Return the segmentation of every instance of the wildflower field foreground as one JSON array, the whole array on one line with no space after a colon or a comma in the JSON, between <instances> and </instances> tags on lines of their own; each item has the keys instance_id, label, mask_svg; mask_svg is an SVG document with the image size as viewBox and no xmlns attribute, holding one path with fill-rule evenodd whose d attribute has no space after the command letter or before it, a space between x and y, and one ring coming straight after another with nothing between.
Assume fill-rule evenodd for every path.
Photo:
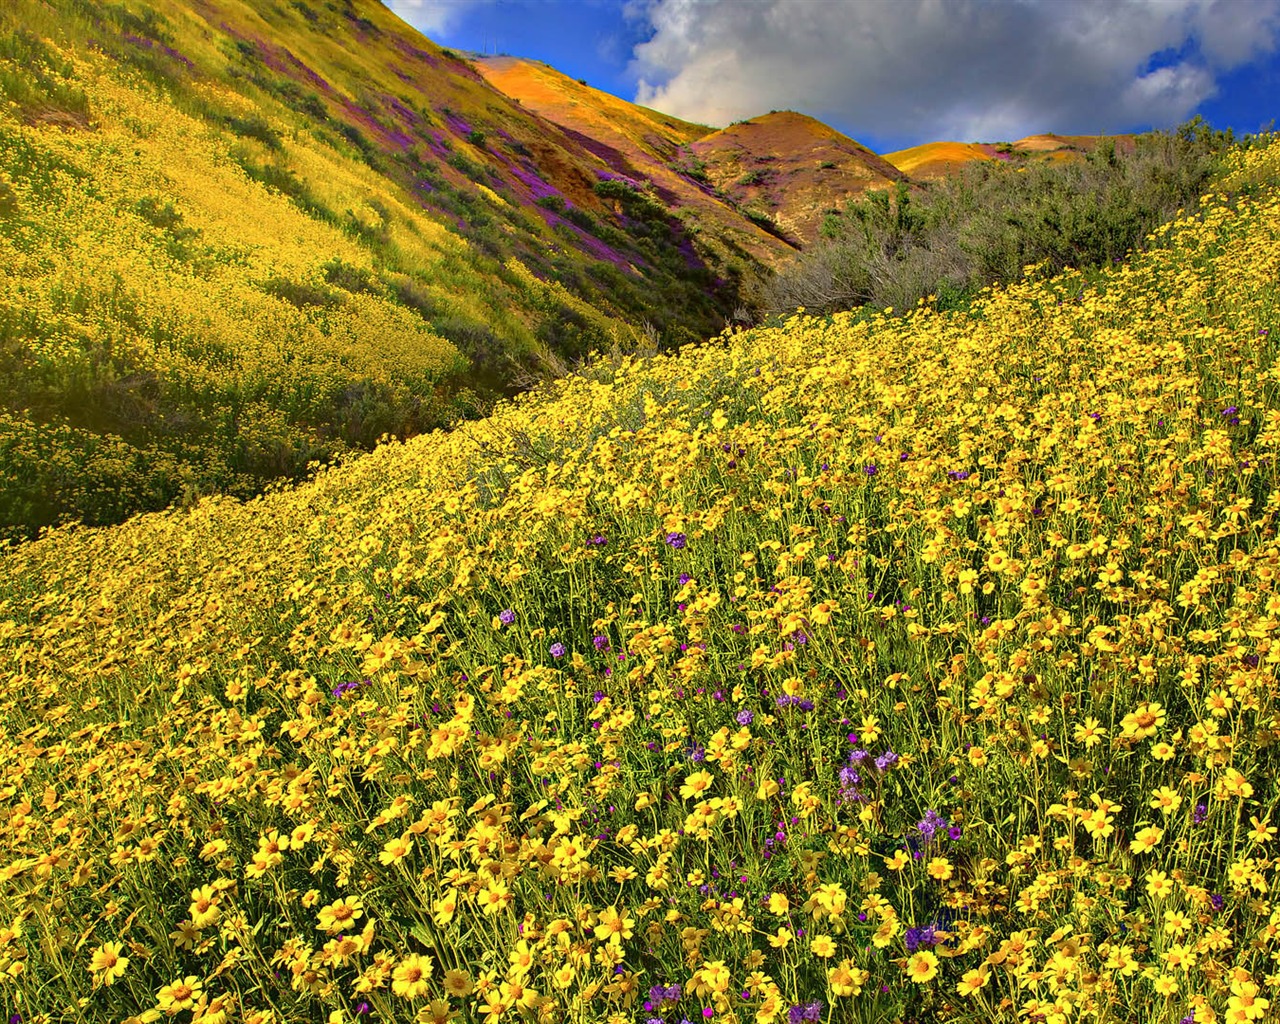
<instances>
[{"instance_id":1,"label":"wildflower field foreground","mask_svg":"<svg viewBox=\"0 0 1280 1024\"><path fill-rule=\"evenodd\" d=\"M643 362L605 362L456 430L383 447L245 504L222 498L102 530L60 529L0 555L0 729L4 744L0 870L0 1010L39 1021L707 1021L1231 1021L1274 1020L1280 944L1277 865L1280 618L1278 303L1280 142L1245 150L1197 216L1162 228L1145 252L1103 274L1028 278L959 312L803 317Z\"/></svg>"}]
</instances>

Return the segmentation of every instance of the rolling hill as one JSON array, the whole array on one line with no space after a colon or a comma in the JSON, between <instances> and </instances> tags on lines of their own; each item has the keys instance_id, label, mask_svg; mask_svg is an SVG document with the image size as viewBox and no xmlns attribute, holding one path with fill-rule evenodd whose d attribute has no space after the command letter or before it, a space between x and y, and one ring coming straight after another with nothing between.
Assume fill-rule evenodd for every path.
<instances>
[{"instance_id":1,"label":"rolling hill","mask_svg":"<svg viewBox=\"0 0 1280 1024\"><path fill-rule=\"evenodd\" d=\"M373 0L278 3L161 0L144 6L79 0L16 0L0 11L0 368L0 470L13 483L0 492L0 535L23 537L67 517L98 525L215 491L245 497L391 435L406 436L482 413L497 398L566 369L589 352L678 345L712 335L741 314L747 294L815 238L827 212L864 191L907 180L901 169L826 125L794 112L772 113L716 131L625 102L531 60L470 58L433 44ZM1025 150L1079 149L1082 140L1036 137Z\"/></svg>"},{"instance_id":2,"label":"rolling hill","mask_svg":"<svg viewBox=\"0 0 1280 1024\"><path fill-rule=\"evenodd\" d=\"M767 114L734 124L692 142L689 148L704 165L707 177L749 215L798 247L814 241L827 211L871 188L884 188L907 177L886 160L836 130L807 115L786 111Z\"/></svg>"},{"instance_id":3,"label":"rolling hill","mask_svg":"<svg viewBox=\"0 0 1280 1024\"><path fill-rule=\"evenodd\" d=\"M773 266L794 253L796 247L760 226L729 196L717 191L693 144L716 134L714 129L689 123L619 99L573 79L540 62L511 57L488 57L477 60L478 69L492 85L557 125L597 155L622 182L646 183L656 198L688 224L700 242L721 260L744 254L765 266Z\"/></svg>"},{"instance_id":4,"label":"rolling hill","mask_svg":"<svg viewBox=\"0 0 1280 1024\"><path fill-rule=\"evenodd\" d=\"M1133 136L1067 136L1045 133L1026 137L1012 143L984 143L932 142L885 154L884 159L899 170L917 180L937 179L955 174L972 161L1002 160L1009 163L1074 161L1082 159L1104 139L1111 140L1121 151L1132 152Z\"/></svg>"},{"instance_id":5,"label":"rolling hill","mask_svg":"<svg viewBox=\"0 0 1280 1024\"><path fill-rule=\"evenodd\" d=\"M968 310L800 316L650 359L601 362L451 431L397 442L246 503L216 497L100 530L60 529L0 556L0 973L7 1010L28 1024L351 1024L357 1022L622 1024L657 1019L780 1022L1264 1021L1279 936L1270 899L1280 879L1274 848L1280 801L1280 349L1280 142L1239 154L1202 209L1161 228L1130 262L987 290Z\"/></svg>"},{"instance_id":6,"label":"rolling hill","mask_svg":"<svg viewBox=\"0 0 1280 1024\"><path fill-rule=\"evenodd\" d=\"M517 386L520 375L653 334L669 345L715 333L738 304L738 281L756 265L750 253L703 245L642 182L621 181L589 146L490 86L468 61L431 43L374 2L261 5L232 0L128 5L23 0L0 13L0 369L8 385L0 399L0 446L6 475L18 482L0 497L0 530L26 531L68 515L99 523L212 490L248 496L276 477L298 477L310 462L453 421Z\"/></svg>"}]
</instances>

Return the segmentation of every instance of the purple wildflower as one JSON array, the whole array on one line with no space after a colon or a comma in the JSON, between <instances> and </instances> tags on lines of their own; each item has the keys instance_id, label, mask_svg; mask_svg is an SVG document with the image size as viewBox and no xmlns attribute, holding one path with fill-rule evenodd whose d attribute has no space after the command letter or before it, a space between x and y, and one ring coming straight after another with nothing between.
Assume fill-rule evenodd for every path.
<instances>
[{"instance_id":1,"label":"purple wildflower","mask_svg":"<svg viewBox=\"0 0 1280 1024\"><path fill-rule=\"evenodd\" d=\"M877 769L882 772L886 771L899 759L897 754L891 750L887 750L876 757L874 762Z\"/></svg>"},{"instance_id":2,"label":"purple wildflower","mask_svg":"<svg viewBox=\"0 0 1280 1024\"><path fill-rule=\"evenodd\" d=\"M674 549L681 549L685 547L687 543L687 538L685 534L680 532L669 532L665 538L665 542Z\"/></svg>"},{"instance_id":3,"label":"purple wildflower","mask_svg":"<svg viewBox=\"0 0 1280 1024\"><path fill-rule=\"evenodd\" d=\"M754 715L752 711L748 709L743 709L736 713L735 719L740 725L745 726L750 725L754 719Z\"/></svg>"},{"instance_id":4,"label":"purple wildflower","mask_svg":"<svg viewBox=\"0 0 1280 1024\"><path fill-rule=\"evenodd\" d=\"M551 656L557 659L563 657L566 653L566 648L562 643L556 642L551 645L549 649Z\"/></svg>"},{"instance_id":5,"label":"purple wildflower","mask_svg":"<svg viewBox=\"0 0 1280 1024\"><path fill-rule=\"evenodd\" d=\"M506 609L499 613L499 620L504 625L511 625L515 620L515 613L513 609Z\"/></svg>"},{"instance_id":6,"label":"purple wildflower","mask_svg":"<svg viewBox=\"0 0 1280 1024\"><path fill-rule=\"evenodd\" d=\"M917 823L916 827L923 836L925 844L931 843L938 831L947 829L949 824L944 817L935 810L929 808L921 821Z\"/></svg>"},{"instance_id":7,"label":"purple wildflower","mask_svg":"<svg viewBox=\"0 0 1280 1024\"><path fill-rule=\"evenodd\" d=\"M791 1007L788 1012L788 1024L801 1024L801 1022L817 1022L821 1020L823 1004L820 1000L807 1004L799 1004Z\"/></svg>"}]
</instances>

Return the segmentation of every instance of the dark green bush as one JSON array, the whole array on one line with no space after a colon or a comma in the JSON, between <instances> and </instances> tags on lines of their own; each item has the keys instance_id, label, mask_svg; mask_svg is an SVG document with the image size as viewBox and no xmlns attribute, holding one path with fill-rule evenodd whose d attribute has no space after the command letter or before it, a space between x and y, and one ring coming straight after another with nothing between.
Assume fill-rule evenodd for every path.
<instances>
[{"instance_id":1,"label":"dark green bush","mask_svg":"<svg viewBox=\"0 0 1280 1024\"><path fill-rule=\"evenodd\" d=\"M1234 141L1229 133L1215 132L1198 119L1176 132L1139 136L1127 154L1106 139L1081 160L1069 163L971 163L957 176L938 182L867 193L824 221L818 244L800 256L765 285L759 302L763 312L781 314L802 306L816 313L864 306L909 308L930 295L944 307L960 306L985 286L1016 281L1028 264L1042 264L1053 270L1098 267L1121 259L1180 209L1192 209L1213 178L1224 149Z\"/></svg>"}]
</instances>

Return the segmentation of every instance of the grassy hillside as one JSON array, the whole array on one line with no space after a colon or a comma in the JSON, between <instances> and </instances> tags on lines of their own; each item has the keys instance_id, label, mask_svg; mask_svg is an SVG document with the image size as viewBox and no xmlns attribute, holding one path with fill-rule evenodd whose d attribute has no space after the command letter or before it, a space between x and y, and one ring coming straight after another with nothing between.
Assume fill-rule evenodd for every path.
<instances>
[{"instance_id":1,"label":"grassy hillside","mask_svg":"<svg viewBox=\"0 0 1280 1024\"><path fill-rule=\"evenodd\" d=\"M1198 215L1160 230L1145 253L1092 277L1039 275L982 296L968 312L792 319L645 362L606 362L457 430L389 445L246 504L219 497L105 530L61 529L0 559L0 731L6 746L0 843L0 1001L25 1021L639 1021L1246 1021L1266 1018L1275 995L1280 622L1277 449L1280 444L1280 194L1280 145L1248 150Z\"/></svg>"},{"instance_id":2,"label":"grassy hillside","mask_svg":"<svg viewBox=\"0 0 1280 1024\"><path fill-rule=\"evenodd\" d=\"M692 143L712 135L715 131L618 99L536 61L504 56L483 58L476 64L487 80L502 92L557 124L596 153L622 182L644 182L657 200L680 216L706 259L714 263L747 268L760 264L770 268L795 251L791 244L766 230L724 190L718 190L706 164L694 151Z\"/></svg>"},{"instance_id":3,"label":"grassy hillside","mask_svg":"<svg viewBox=\"0 0 1280 1024\"><path fill-rule=\"evenodd\" d=\"M811 117L791 111L776 111L733 124L690 144L690 151L705 166L706 177L758 222L799 248L814 242L827 213L870 189L883 189L905 179L901 171L859 143Z\"/></svg>"},{"instance_id":4,"label":"grassy hillside","mask_svg":"<svg viewBox=\"0 0 1280 1024\"><path fill-rule=\"evenodd\" d=\"M199 492L256 493L270 479L301 476L309 462L370 445L383 433L409 435L472 413L529 371L629 343L647 322L669 344L717 331L737 302L735 278L750 262L709 269L678 219L639 191L618 198L597 193L608 168L589 148L491 88L468 63L427 41L372 0L266 4L219 0L196 4L21 0L0 11L0 373L0 474L15 483L0 494L0 532L24 533L68 515L101 524Z\"/></svg>"}]
</instances>

